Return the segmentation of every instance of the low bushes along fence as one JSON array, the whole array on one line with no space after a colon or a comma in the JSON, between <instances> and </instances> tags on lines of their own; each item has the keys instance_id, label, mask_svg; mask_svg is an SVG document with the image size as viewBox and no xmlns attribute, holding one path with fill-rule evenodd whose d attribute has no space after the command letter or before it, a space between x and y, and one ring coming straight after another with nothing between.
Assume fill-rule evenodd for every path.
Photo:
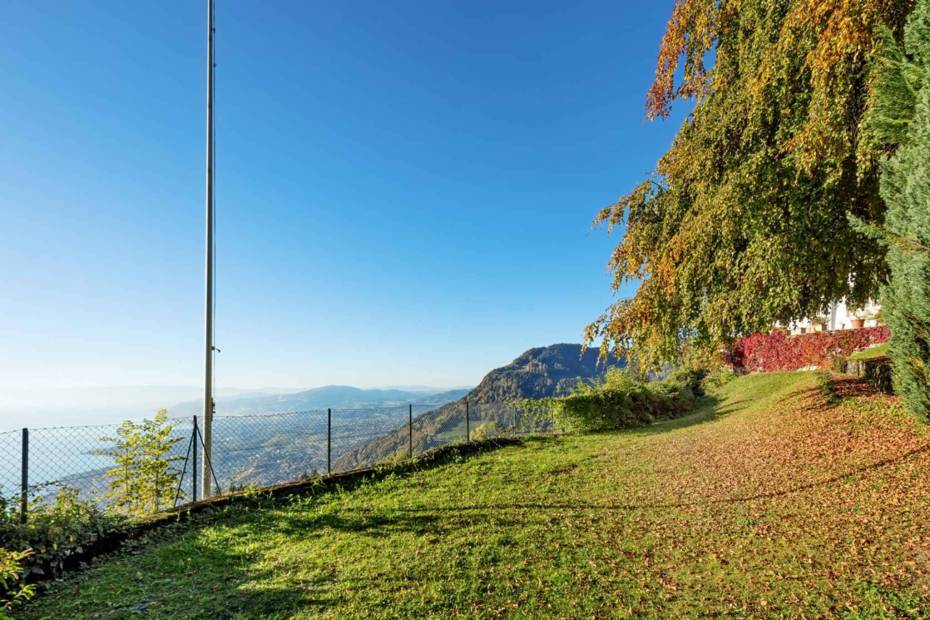
<instances>
[{"instance_id":1,"label":"low bushes along fence","mask_svg":"<svg viewBox=\"0 0 930 620\"><path fill-rule=\"evenodd\" d=\"M705 394L702 386L706 371L696 369L681 369L659 381L644 381L625 370L610 368L603 380L588 384L580 384L572 394L564 397L536 401L535 406L543 410L552 420L555 427L561 430L577 432L592 432L633 428L647 425L659 420L675 418L690 412L697 397Z\"/></svg>"},{"instance_id":2,"label":"low bushes along fence","mask_svg":"<svg viewBox=\"0 0 930 620\"><path fill-rule=\"evenodd\" d=\"M886 326L812 333L791 336L781 329L765 334L758 333L736 340L727 355L727 361L734 369L748 372L759 371L767 372L796 370L808 367L828 367L834 357L846 357L859 350L888 341L890 337L890 329Z\"/></svg>"},{"instance_id":3,"label":"low bushes along fence","mask_svg":"<svg viewBox=\"0 0 930 620\"><path fill-rule=\"evenodd\" d=\"M163 410L150 420L97 426L36 428L0 433L0 568L9 567L10 575L0 574L0 617L10 598L16 598L22 583L56 575L106 536L128 530L156 515L197 501L202 472L211 477L215 494L262 488L295 481L318 480L327 475L362 470L383 461L404 462L447 445L470 445L475 440L543 433L552 429L549 421L533 419L523 408L510 403L471 403L461 401L444 405L413 405L364 409L325 410L246 416L215 416L213 430L213 459L204 463L201 431L196 418L168 418Z\"/></svg>"},{"instance_id":4,"label":"low bushes along fence","mask_svg":"<svg viewBox=\"0 0 930 620\"><path fill-rule=\"evenodd\" d=\"M206 469L218 493L268 486L307 479L308 485L341 472L356 472L386 459L399 464L451 443L471 447L472 441L556 431L595 431L634 427L682 415L691 409L696 397L702 394L703 371L682 370L660 381L642 381L619 369L611 369L601 382L580 385L570 396L546 400L471 405L466 401L440 407L434 416L416 415L413 406L374 410L304 412L261 416L219 416L214 419L214 454ZM197 419L170 419L161 411L153 420L109 426L30 429L0 434L0 488L20 490L16 495L0 492L0 562L7 561L13 573L0 577L0 610L12 598L29 596L21 583L56 575L114 536L118 538L151 518L198 500L197 457L203 447Z\"/></svg>"}]
</instances>

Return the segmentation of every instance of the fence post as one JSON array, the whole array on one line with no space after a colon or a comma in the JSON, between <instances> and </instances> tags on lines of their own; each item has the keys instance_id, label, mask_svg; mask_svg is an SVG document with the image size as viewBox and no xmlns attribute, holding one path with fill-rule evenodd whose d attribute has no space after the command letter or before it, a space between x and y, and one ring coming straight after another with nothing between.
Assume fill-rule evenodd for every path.
<instances>
[{"instance_id":1,"label":"fence post","mask_svg":"<svg viewBox=\"0 0 930 620\"><path fill-rule=\"evenodd\" d=\"M470 430L469 407L469 402L466 398L465 403L465 411L466 433L466 442L470 442Z\"/></svg>"},{"instance_id":2,"label":"fence post","mask_svg":"<svg viewBox=\"0 0 930 620\"><path fill-rule=\"evenodd\" d=\"M413 445L412 422L412 404L408 404L409 410L408 433L408 458L412 458L413 454Z\"/></svg>"},{"instance_id":3,"label":"fence post","mask_svg":"<svg viewBox=\"0 0 930 620\"><path fill-rule=\"evenodd\" d=\"M29 450L29 433L28 428L22 428L22 435L21 466L21 495L20 518L21 523L27 522L28 502L28 488Z\"/></svg>"},{"instance_id":4,"label":"fence post","mask_svg":"<svg viewBox=\"0 0 930 620\"><path fill-rule=\"evenodd\" d=\"M197 415L193 415L192 442L192 501L194 502L198 501L198 453L199 445L197 439L199 434L198 427L198 419Z\"/></svg>"},{"instance_id":5,"label":"fence post","mask_svg":"<svg viewBox=\"0 0 930 620\"><path fill-rule=\"evenodd\" d=\"M331 474L331 439L332 419L331 408L327 408L327 474Z\"/></svg>"}]
</instances>

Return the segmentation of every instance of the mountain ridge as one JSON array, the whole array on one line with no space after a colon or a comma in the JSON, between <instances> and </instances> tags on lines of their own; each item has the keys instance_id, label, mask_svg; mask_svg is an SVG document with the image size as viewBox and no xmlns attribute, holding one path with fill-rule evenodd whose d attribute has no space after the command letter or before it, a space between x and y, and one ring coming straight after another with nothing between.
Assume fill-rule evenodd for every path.
<instances>
[{"instance_id":1,"label":"mountain ridge","mask_svg":"<svg viewBox=\"0 0 930 620\"><path fill-rule=\"evenodd\" d=\"M534 399L565 395L571 392L578 382L602 377L608 365L619 365L615 357L605 363L601 362L598 349L584 348L581 344L559 343L543 347L534 347L524 352L507 365L490 370L468 396L469 401L475 403L501 402L510 400L526 398Z\"/></svg>"},{"instance_id":2,"label":"mountain ridge","mask_svg":"<svg viewBox=\"0 0 930 620\"><path fill-rule=\"evenodd\" d=\"M387 407L410 404L419 405L441 404L461 398L467 389L450 390L436 389L431 391L419 390L414 391L388 388L360 388L344 385L328 385L291 393L277 394L254 394L221 398L217 399L217 415L244 415L328 409L363 409L375 407ZM172 415L197 414L202 408L200 401L186 401L175 405L169 409Z\"/></svg>"},{"instance_id":3,"label":"mountain ridge","mask_svg":"<svg viewBox=\"0 0 930 620\"><path fill-rule=\"evenodd\" d=\"M419 452L452 440L449 436L459 432L464 424L465 402L472 410L475 424L493 422L505 428L510 422L512 413L505 403L522 399L538 399L569 394L580 382L594 380L603 376L607 368L613 366L625 366L625 360L613 357L605 361L600 358L598 349L586 349L580 344L560 343L526 350L509 364L489 371L477 386L459 399L424 414L416 419L410 434L406 426L374 439L340 456L336 462L337 467L360 467L373 465L407 451L412 433L414 451Z\"/></svg>"}]
</instances>

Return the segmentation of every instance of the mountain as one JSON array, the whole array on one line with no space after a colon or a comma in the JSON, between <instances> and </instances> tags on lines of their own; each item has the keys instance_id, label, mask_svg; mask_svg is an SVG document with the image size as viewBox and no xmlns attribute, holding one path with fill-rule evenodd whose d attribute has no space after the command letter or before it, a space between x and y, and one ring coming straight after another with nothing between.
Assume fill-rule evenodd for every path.
<instances>
[{"instance_id":1,"label":"mountain","mask_svg":"<svg viewBox=\"0 0 930 620\"><path fill-rule=\"evenodd\" d=\"M412 403L416 405L440 405L461 397L462 390L447 392L433 389L432 393L420 389L413 391L394 389L364 389L348 386L331 385L293 393L279 394L259 394L218 398L216 403L217 415L242 415L321 410L328 408L339 409L366 409L376 407L393 407ZM203 405L198 401L189 401L170 407L169 412L172 416L191 415L199 413Z\"/></svg>"},{"instance_id":2,"label":"mountain","mask_svg":"<svg viewBox=\"0 0 930 620\"><path fill-rule=\"evenodd\" d=\"M599 352L595 349L582 350L581 344L556 344L550 346L530 349L506 366L490 371L467 397L469 401L476 404L507 401L523 398L537 399L568 394L580 380L589 380L603 376L606 366L598 363Z\"/></svg>"},{"instance_id":3,"label":"mountain","mask_svg":"<svg viewBox=\"0 0 930 620\"><path fill-rule=\"evenodd\" d=\"M330 386L290 393L220 393L217 413L226 414L216 419L213 431L214 449L212 461L221 488L227 490L247 485L262 486L324 471L332 461L334 471L344 471L378 463L399 453L405 456L412 440L416 452L466 438L465 406L467 396L471 435L545 430L547 422L524 414L510 402L515 399L544 397L567 393L581 380L589 380L602 375L606 368L598 363L596 351L581 352L581 346L563 344L529 350L511 363L488 373L476 388L449 390L362 389L345 386ZM37 458L30 477L40 482L57 480L79 488L86 497L96 497L107 484L105 477L107 463L86 458L109 445L99 434L61 435L61 449L54 460ZM188 420L174 420L174 437L180 438L173 456L183 456L191 430ZM186 413L199 413L200 403L192 400L168 410L175 419ZM412 428L406 423L411 412L415 416ZM181 398L193 398L193 394L180 391ZM333 407L332 418L327 417L325 408ZM284 415L245 415L291 412ZM160 391L145 398L172 393ZM11 443L19 436L9 435Z\"/></svg>"},{"instance_id":4,"label":"mountain","mask_svg":"<svg viewBox=\"0 0 930 620\"><path fill-rule=\"evenodd\" d=\"M440 406L463 398L471 392L473 388L459 388L456 389L420 397L420 398L411 402L415 407Z\"/></svg>"},{"instance_id":5,"label":"mountain","mask_svg":"<svg viewBox=\"0 0 930 620\"><path fill-rule=\"evenodd\" d=\"M150 418L160 409L177 402L194 401L203 395L203 387L179 385L138 385L134 386L111 386L44 388L0 388L0 431L28 426L32 428L80 425L84 426L117 423L127 419L138 420L146 417ZM283 388L267 388L259 390L220 387L218 391L219 398L243 397L261 392L265 395L288 392Z\"/></svg>"},{"instance_id":6,"label":"mountain","mask_svg":"<svg viewBox=\"0 0 930 620\"><path fill-rule=\"evenodd\" d=\"M509 428L515 426L518 413L509 403L521 399L537 399L568 394L581 381L589 381L603 376L608 366L624 366L624 360L610 359L606 364L600 361L598 350L583 350L579 344L557 344L530 349L505 366L490 371L475 388L455 401L442 406L417 418L413 425L413 449L418 452L464 437L466 399L472 428L491 423L497 426ZM409 447L410 438L409 429L405 426L343 454L336 460L336 467L350 469L373 465L397 454L404 454Z\"/></svg>"}]
</instances>

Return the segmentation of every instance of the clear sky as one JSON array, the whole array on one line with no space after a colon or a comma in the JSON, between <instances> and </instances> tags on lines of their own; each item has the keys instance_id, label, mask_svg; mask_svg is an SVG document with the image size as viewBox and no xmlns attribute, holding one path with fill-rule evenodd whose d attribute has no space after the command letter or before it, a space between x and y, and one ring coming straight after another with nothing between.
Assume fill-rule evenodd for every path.
<instances>
[{"instance_id":1,"label":"clear sky","mask_svg":"<svg viewBox=\"0 0 930 620\"><path fill-rule=\"evenodd\" d=\"M679 121L644 122L643 103L671 2L453 1L334 2L217 0L217 304L217 385L232 387L351 385L469 385L530 347L581 340L583 327L613 300L605 265L615 240L590 225L596 212L642 179L669 144ZM58 2L11 0L0 23L0 222L0 388L137 385L197 385L202 375L204 73L204 7L193 0Z\"/></svg>"}]
</instances>

